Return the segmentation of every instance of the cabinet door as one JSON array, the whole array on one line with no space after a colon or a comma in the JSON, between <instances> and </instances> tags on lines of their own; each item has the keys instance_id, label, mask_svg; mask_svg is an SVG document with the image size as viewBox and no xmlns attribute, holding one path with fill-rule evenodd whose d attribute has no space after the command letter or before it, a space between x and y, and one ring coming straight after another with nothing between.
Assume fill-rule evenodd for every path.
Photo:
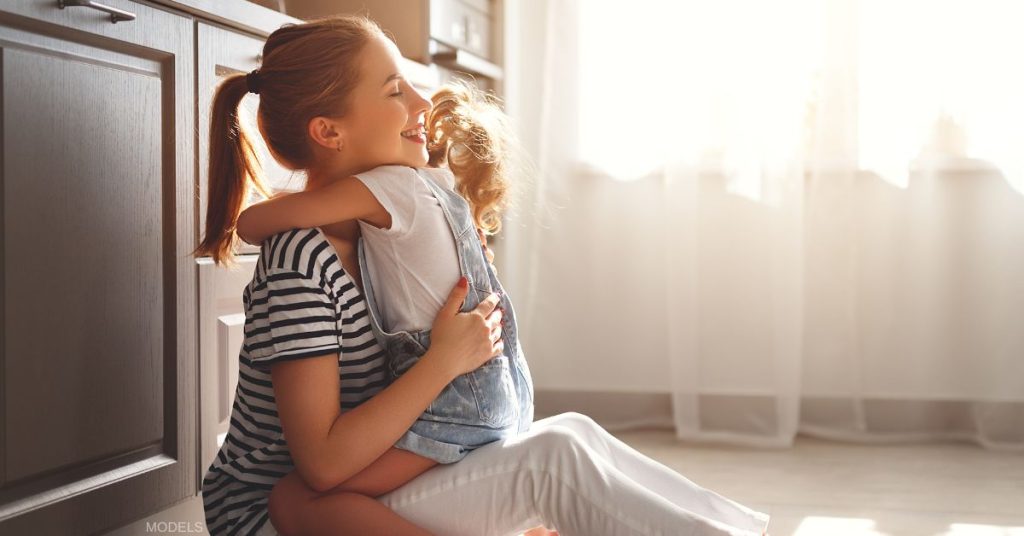
<instances>
[{"instance_id":1,"label":"cabinet door","mask_svg":"<svg viewBox=\"0 0 1024 536\"><path fill-rule=\"evenodd\" d=\"M2 534L96 534L146 516L196 494L196 269L189 254L194 245L194 28L192 20L155 7L123 0L100 0L104 4L135 14L135 19L112 23L110 15L90 7L59 8L57 1L5 0L0 7L0 100L2 104L0 176L2 242L0 254L0 528Z\"/></svg>"},{"instance_id":2,"label":"cabinet door","mask_svg":"<svg viewBox=\"0 0 1024 536\"><path fill-rule=\"evenodd\" d=\"M199 329L200 351L199 355L200 385L200 462L197 483L201 487L203 475L215 459L229 429L238 377L238 358L244 336L245 317L242 300L243 291L251 279L258 257L254 255L244 255L237 258L238 266L235 270L216 266L209 257L196 260L199 267Z\"/></svg>"},{"instance_id":3,"label":"cabinet door","mask_svg":"<svg viewBox=\"0 0 1024 536\"><path fill-rule=\"evenodd\" d=\"M198 130L199 194L199 227L196 238L198 245L200 233L205 229L208 183L210 115L213 99L217 86L225 76L237 73L247 73L259 66L264 40L199 21L197 25L198 60L197 69L199 115ZM240 119L254 143L263 166L263 177L268 187L274 190L299 191L305 186L305 174L301 172L292 172L282 167L273 159L257 129L256 116L259 100L259 95L249 93L242 100L239 111ZM242 243L238 253L258 253L257 247ZM259 198L254 190L250 202Z\"/></svg>"},{"instance_id":4,"label":"cabinet door","mask_svg":"<svg viewBox=\"0 0 1024 536\"><path fill-rule=\"evenodd\" d=\"M230 425L231 410L237 382L238 359L244 328L242 293L252 276L258 248L244 243L239 249L238 268L216 267L209 258L196 259L199 268L200 408L200 436L201 450L198 483L214 458ZM201 230L205 225L208 184L210 110L217 85L226 76L233 73L246 73L258 67L264 40L206 23L200 21L197 25L197 70L199 109L198 133L200 193L198 202ZM240 105L240 116L246 125L262 160L264 177L272 190L301 190L305 183L305 173L286 170L272 158L256 128L256 114L259 103L259 95L247 94Z\"/></svg>"}]
</instances>

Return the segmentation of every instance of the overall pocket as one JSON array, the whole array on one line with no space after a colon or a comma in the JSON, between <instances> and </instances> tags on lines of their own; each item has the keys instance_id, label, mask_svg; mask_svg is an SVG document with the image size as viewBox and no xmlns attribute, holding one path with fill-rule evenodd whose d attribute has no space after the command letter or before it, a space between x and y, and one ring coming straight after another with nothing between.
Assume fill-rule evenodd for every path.
<instances>
[{"instance_id":1,"label":"overall pocket","mask_svg":"<svg viewBox=\"0 0 1024 536\"><path fill-rule=\"evenodd\" d=\"M468 375L463 375L456 378L444 388L441 392L431 403L421 417L426 420L475 426L481 424L480 414L475 395Z\"/></svg>"},{"instance_id":2,"label":"overall pocket","mask_svg":"<svg viewBox=\"0 0 1024 536\"><path fill-rule=\"evenodd\" d=\"M518 400L512 378L507 356L499 356L489 361L476 370L458 377L445 387L424 413L422 418L434 421L497 428L506 428L515 424L518 413Z\"/></svg>"},{"instance_id":3,"label":"overall pocket","mask_svg":"<svg viewBox=\"0 0 1024 536\"><path fill-rule=\"evenodd\" d=\"M507 356L502 355L492 359L467 375L469 378L482 422L494 428L505 428L515 424L519 413L518 398L512 377L512 373Z\"/></svg>"}]
</instances>

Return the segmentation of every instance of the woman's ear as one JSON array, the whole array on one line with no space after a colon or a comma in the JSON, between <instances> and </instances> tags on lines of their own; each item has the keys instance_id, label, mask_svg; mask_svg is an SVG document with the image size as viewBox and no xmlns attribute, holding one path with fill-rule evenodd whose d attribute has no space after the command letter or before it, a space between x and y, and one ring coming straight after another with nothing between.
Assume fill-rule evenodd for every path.
<instances>
[{"instance_id":1,"label":"woman's ear","mask_svg":"<svg viewBox=\"0 0 1024 536\"><path fill-rule=\"evenodd\" d=\"M329 150L340 151L344 144L344 139L343 130L338 122L329 118L318 116L310 120L308 127L308 133L310 138L317 144Z\"/></svg>"}]
</instances>

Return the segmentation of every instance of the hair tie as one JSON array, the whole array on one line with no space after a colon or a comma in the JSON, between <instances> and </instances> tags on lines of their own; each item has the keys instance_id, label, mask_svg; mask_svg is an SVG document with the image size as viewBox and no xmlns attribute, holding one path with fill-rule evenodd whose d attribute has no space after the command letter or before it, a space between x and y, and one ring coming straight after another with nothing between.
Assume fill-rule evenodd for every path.
<instances>
[{"instance_id":1,"label":"hair tie","mask_svg":"<svg viewBox=\"0 0 1024 536\"><path fill-rule=\"evenodd\" d=\"M255 69L246 75L246 79L248 87L248 91L255 94L260 94L260 73L259 69Z\"/></svg>"}]
</instances>

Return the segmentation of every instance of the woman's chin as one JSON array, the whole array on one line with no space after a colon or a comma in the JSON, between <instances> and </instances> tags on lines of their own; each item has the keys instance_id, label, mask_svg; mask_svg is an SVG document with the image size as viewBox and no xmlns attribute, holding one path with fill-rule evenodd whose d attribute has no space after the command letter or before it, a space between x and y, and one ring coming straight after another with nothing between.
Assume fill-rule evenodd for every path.
<instances>
[{"instance_id":1,"label":"woman's chin","mask_svg":"<svg viewBox=\"0 0 1024 536\"><path fill-rule=\"evenodd\" d=\"M403 164L412 167L426 167L428 160L426 153L422 155L411 156L403 160Z\"/></svg>"}]
</instances>

